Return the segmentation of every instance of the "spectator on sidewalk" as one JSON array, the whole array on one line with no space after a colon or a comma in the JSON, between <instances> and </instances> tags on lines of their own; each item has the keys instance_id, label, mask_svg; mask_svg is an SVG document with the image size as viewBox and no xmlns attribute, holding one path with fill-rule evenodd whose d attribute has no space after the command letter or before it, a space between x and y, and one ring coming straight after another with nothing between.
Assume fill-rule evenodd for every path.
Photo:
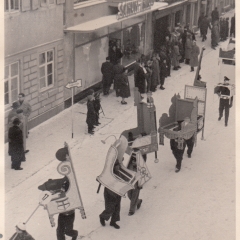
<instances>
[{"instance_id":1,"label":"spectator on sidewalk","mask_svg":"<svg viewBox=\"0 0 240 240\"><path fill-rule=\"evenodd\" d=\"M152 75L152 61L150 60L148 60L145 66L145 68L147 72L146 76L147 86L147 92L152 91L151 89L152 89L151 83Z\"/></svg>"},{"instance_id":2,"label":"spectator on sidewalk","mask_svg":"<svg viewBox=\"0 0 240 240\"><path fill-rule=\"evenodd\" d=\"M151 86L150 91L155 92L158 84L160 84L160 78L159 61L157 59L157 55L155 52L152 57L152 71L151 82Z\"/></svg>"},{"instance_id":3,"label":"spectator on sidewalk","mask_svg":"<svg viewBox=\"0 0 240 240\"><path fill-rule=\"evenodd\" d=\"M99 112L101 108L101 106L100 93L95 93L94 95L93 106L94 104L94 109L96 113L96 121L95 126L97 126L101 124L99 121Z\"/></svg>"},{"instance_id":4,"label":"spectator on sidewalk","mask_svg":"<svg viewBox=\"0 0 240 240\"><path fill-rule=\"evenodd\" d=\"M234 15L231 19L230 35L230 37L234 37L235 39L235 13Z\"/></svg>"},{"instance_id":5,"label":"spectator on sidewalk","mask_svg":"<svg viewBox=\"0 0 240 240\"><path fill-rule=\"evenodd\" d=\"M201 12L201 14L198 19L198 27L200 30L200 37L204 36L203 35L202 30L202 22L204 18L204 12Z\"/></svg>"},{"instance_id":6,"label":"spectator on sidewalk","mask_svg":"<svg viewBox=\"0 0 240 240\"><path fill-rule=\"evenodd\" d=\"M167 77L167 68L166 59L163 59L163 61L160 61L160 89L162 90L166 89L163 87L165 80L166 75Z\"/></svg>"},{"instance_id":7,"label":"spectator on sidewalk","mask_svg":"<svg viewBox=\"0 0 240 240\"><path fill-rule=\"evenodd\" d=\"M9 154L11 157L11 159L12 163L11 168L15 170L23 170L23 168L21 168L21 162L27 161L25 160L25 156L23 144L23 135L22 131L19 127L19 126L21 122L18 118L15 118L13 121L13 127L10 127L8 132L9 146Z\"/></svg>"},{"instance_id":8,"label":"spectator on sidewalk","mask_svg":"<svg viewBox=\"0 0 240 240\"><path fill-rule=\"evenodd\" d=\"M146 81L145 77L147 73L146 69L144 67L144 62L141 62L140 58L138 61L139 61L139 68L137 68L136 77L135 87L137 87L142 99L145 98L141 95L146 92Z\"/></svg>"},{"instance_id":9,"label":"spectator on sidewalk","mask_svg":"<svg viewBox=\"0 0 240 240\"><path fill-rule=\"evenodd\" d=\"M130 90L128 77L127 73L128 75L128 69L126 68L124 68L121 79L121 82L119 84L119 96L123 98L122 99L121 104L124 105L128 103L125 101L125 97L126 98L130 97Z\"/></svg>"},{"instance_id":10,"label":"spectator on sidewalk","mask_svg":"<svg viewBox=\"0 0 240 240\"><path fill-rule=\"evenodd\" d=\"M219 14L218 9L216 6L215 8L212 12L211 15L212 21L212 25L215 21L219 21Z\"/></svg>"},{"instance_id":11,"label":"spectator on sidewalk","mask_svg":"<svg viewBox=\"0 0 240 240\"><path fill-rule=\"evenodd\" d=\"M87 117L86 122L88 126L88 133L91 135L95 134L94 133L94 125L96 125L96 113L94 107L93 100L94 102L94 95L93 97L94 92L91 88L89 91L89 95L87 97Z\"/></svg>"},{"instance_id":12,"label":"spectator on sidewalk","mask_svg":"<svg viewBox=\"0 0 240 240\"><path fill-rule=\"evenodd\" d=\"M178 42L176 40L174 43L172 54L172 62L173 70L177 70L182 67L179 66L179 60L181 57L179 50Z\"/></svg>"},{"instance_id":13,"label":"spectator on sidewalk","mask_svg":"<svg viewBox=\"0 0 240 240\"><path fill-rule=\"evenodd\" d=\"M207 38L208 28L211 30L212 29L209 21L207 16L206 14L202 20L200 28L201 28L202 34L202 42L204 42Z\"/></svg>"},{"instance_id":14,"label":"spectator on sidewalk","mask_svg":"<svg viewBox=\"0 0 240 240\"><path fill-rule=\"evenodd\" d=\"M18 106L20 107L18 108L23 110L23 116L24 116L23 120L23 124L25 124L26 138L28 138L29 131L28 124L28 119L32 111L31 106L25 99L25 94L23 93L19 93L18 97L19 101L18 102L20 106Z\"/></svg>"},{"instance_id":15,"label":"spectator on sidewalk","mask_svg":"<svg viewBox=\"0 0 240 240\"><path fill-rule=\"evenodd\" d=\"M183 49L184 53L184 57L186 60L185 54L185 50L187 49L185 49L187 37L187 29L188 28L184 27L184 31L181 37L182 41Z\"/></svg>"},{"instance_id":16,"label":"spectator on sidewalk","mask_svg":"<svg viewBox=\"0 0 240 240\"><path fill-rule=\"evenodd\" d=\"M224 18L220 18L219 24L220 28L219 33L220 39L218 40L223 41L224 41L224 28L225 28L224 24L225 26L224 22Z\"/></svg>"},{"instance_id":17,"label":"spectator on sidewalk","mask_svg":"<svg viewBox=\"0 0 240 240\"><path fill-rule=\"evenodd\" d=\"M219 30L218 21L215 21L213 24L212 30L211 33L211 45L214 50L216 50L215 47L218 46L219 40Z\"/></svg>"},{"instance_id":18,"label":"spectator on sidewalk","mask_svg":"<svg viewBox=\"0 0 240 240\"><path fill-rule=\"evenodd\" d=\"M25 223L18 223L16 226L16 233L14 233L14 235L8 240L36 240L27 232Z\"/></svg>"},{"instance_id":19,"label":"spectator on sidewalk","mask_svg":"<svg viewBox=\"0 0 240 240\"><path fill-rule=\"evenodd\" d=\"M122 75L124 68L124 66L120 64L120 60L118 60L116 65L113 66L114 80L114 88L116 92L116 97L120 96L119 95L119 85L121 82Z\"/></svg>"},{"instance_id":20,"label":"spectator on sidewalk","mask_svg":"<svg viewBox=\"0 0 240 240\"><path fill-rule=\"evenodd\" d=\"M136 188L134 189L132 189L127 192L128 197L130 201L130 207L128 215L129 216L133 215L135 212L135 210L140 208L142 203L142 199L139 199L140 190L143 188L138 186L138 182L137 181L134 187ZM133 170L131 171L137 172L137 167L136 158L133 156L132 155L130 161L128 165L128 169Z\"/></svg>"},{"instance_id":21,"label":"spectator on sidewalk","mask_svg":"<svg viewBox=\"0 0 240 240\"><path fill-rule=\"evenodd\" d=\"M102 63L101 70L103 76L102 79L103 89L103 93L104 95L108 95L109 93L110 88L112 83L113 83L113 65L114 64L110 63L110 59L108 56L106 59L106 62Z\"/></svg>"},{"instance_id":22,"label":"spectator on sidewalk","mask_svg":"<svg viewBox=\"0 0 240 240\"><path fill-rule=\"evenodd\" d=\"M166 35L165 42L165 47L167 59L166 58L167 67L168 65L167 72L167 76L171 76L171 67L172 51L172 44L169 37L167 36Z\"/></svg>"},{"instance_id":23,"label":"spectator on sidewalk","mask_svg":"<svg viewBox=\"0 0 240 240\"><path fill-rule=\"evenodd\" d=\"M179 38L178 41L179 52L181 57L179 61L179 63L183 63L184 61L184 50L182 42L182 38Z\"/></svg>"},{"instance_id":24,"label":"spectator on sidewalk","mask_svg":"<svg viewBox=\"0 0 240 240\"><path fill-rule=\"evenodd\" d=\"M200 55L200 50L196 43L195 39L192 44L190 59L191 72L194 71L194 67L197 67L199 63L198 59L199 53Z\"/></svg>"},{"instance_id":25,"label":"spectator on sidewalk","mask_svg":"<svg viewBox=\"0 0 240 240\"><path fill-rule=\"evenodd\" d=\"M187 33L187 37L185 45L185 64L189 64L190 63L191 53L192 43L192 39L191 34Z\"/></svg>"}]
</instances>

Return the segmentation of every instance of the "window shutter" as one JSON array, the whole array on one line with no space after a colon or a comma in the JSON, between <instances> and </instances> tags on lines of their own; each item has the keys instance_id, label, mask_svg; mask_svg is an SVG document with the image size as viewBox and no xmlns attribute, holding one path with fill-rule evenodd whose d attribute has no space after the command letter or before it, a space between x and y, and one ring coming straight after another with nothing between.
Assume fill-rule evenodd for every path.
<instances>
[{"instance_id":1,"label":"window shutter","mask_svg":"<svg viewBox=\"0 0 240 240\"><path fill-rule=\"evenodd\" d=\"M35 10L39 8L39 0L31 0L32 2L32 10Z\"/></svg>"},{"instance_id":2,"label":"window shutter","mask_svg":"<svg viewBox=\"0 0 240 240\"><path fill-rule=\"evenodd\" d=\"M24 13L24 11L29 11L31 7L30 2L30 0L22 0L21 3L21 9Z\"/></svg>"},{"instance_id":3,"label":"window shutter","mask_svg":"<svg viewBox=\"0 0 240 240\"><path fill-rule=\"evenodd\" d=\"M61 4L65 3L65 0L57 0L57 4Z\"/></svg>"}]
</instances>

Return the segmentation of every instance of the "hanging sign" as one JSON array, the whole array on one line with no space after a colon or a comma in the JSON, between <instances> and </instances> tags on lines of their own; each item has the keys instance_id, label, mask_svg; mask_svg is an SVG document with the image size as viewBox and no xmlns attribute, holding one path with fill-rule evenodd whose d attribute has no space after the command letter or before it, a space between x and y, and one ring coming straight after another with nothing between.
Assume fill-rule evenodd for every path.
<instances>
[{"instance_id":1,"label":"hanging sign","mask_svg":"<svg viewBox=\"0 0 240 240\"><path fill-rule=\"evenodd\" d=\"M151 9L151 5L152 7L154 3L154 0L144 0L138 1L140 0L136 0L132 1L122 2L118 4L118 8L119 12L118 11L117 18L118 20L135 14L142 12L146 10Z\"/></svg>"}]
</instances>

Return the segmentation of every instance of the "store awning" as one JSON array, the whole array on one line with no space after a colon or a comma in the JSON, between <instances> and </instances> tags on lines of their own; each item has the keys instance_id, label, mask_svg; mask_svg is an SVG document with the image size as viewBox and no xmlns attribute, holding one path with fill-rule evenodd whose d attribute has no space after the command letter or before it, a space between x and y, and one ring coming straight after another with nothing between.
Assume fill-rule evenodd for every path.
<instances>
[{"instance_id":1,"label":"store awning","mask_svg":"<svg viewBox=\"0 0 240 240\"><path fill-rule=\"evenodd\" d=\"M170 4L169 4L166 6L164 6L158 9L159 10L161 11L162 10L176 7L189 2L189 0L183 0L178 2L177 2Z\"/></svg>"},{"instance_id":2,"label":"store awning","mask_svg":"<svg viewBox=\"0 0 240 240\"><path fill-rule=\"evenodd\" d=\"M117 20L117 16L115 15L110 15L99 18L83 23L68 28L63 31L67 32L84 33L92 32L99 29L119 22L128 20L128 19L140 16L153 11L158 10L168 5L168 3L160 2L155 2L153 6L151 6L151 9L132 15L128 17Z\"/></svg>"}]
</instances>

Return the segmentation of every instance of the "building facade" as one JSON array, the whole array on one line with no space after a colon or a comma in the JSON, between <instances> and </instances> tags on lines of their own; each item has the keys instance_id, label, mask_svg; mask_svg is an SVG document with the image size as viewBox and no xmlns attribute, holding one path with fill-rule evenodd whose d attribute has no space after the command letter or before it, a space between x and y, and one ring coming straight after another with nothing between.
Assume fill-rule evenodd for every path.
<instances>
[{"instance_id":1,"label":"building facade","mask_svg":"<svg viewBox=\"0 0 240 240\"><path fill-rule=\"evenodd\" d=\"M100 83L102 79L101 66L107 56L113 44L118 46L123 52L122 62L123 66L130 66L141 54L150 55L153 50L157 50L157 43L168 26L172 31L179 23L183 25L189 24L192 29L196 28L199 15L203 8L208 6L209 0L160 0L156 2L152 0L134 0L130 1L118 0L30 0L5 0L5 72L4 87L6 128L5 133L7 133L7 117L13 102L17 100L18 93L23 92L32 107L32 113L29 119L30 128L34 127L55 115L71 104L71 90L66 88L67 83L81 79L83 86L74 89L75 100L90 88ZM234 0L216 0L211 0L211 8L223 1L226 7ZM129 55L126 50L130 45L132 50Z\"/></svg>"}]
</instances>

